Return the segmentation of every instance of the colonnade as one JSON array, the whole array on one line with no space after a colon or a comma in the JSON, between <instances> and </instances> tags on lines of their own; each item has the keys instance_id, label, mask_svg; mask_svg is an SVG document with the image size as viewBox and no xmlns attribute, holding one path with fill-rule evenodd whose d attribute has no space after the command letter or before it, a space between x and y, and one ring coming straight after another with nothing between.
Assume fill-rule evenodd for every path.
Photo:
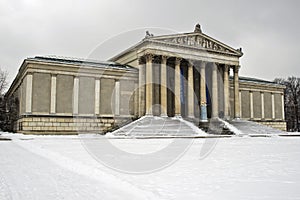
<instances>
[{"instance_id":1,"label":"colonnade","mask_svg":"<svg viewBox=\"0 0 300 200\"><path fill-rule=\"evenodd\" d=\"M216 118L220 116L219 109L220 105L219 104L220 92L224 93L223 106L224 113L222 117L226 118L230 117L229 81L230 69L233 69L234 95L234 118L240 118L240 106L239 83L239 66L230 66L225 64L202 61L186 60L184 58L161 55L156 55L149 53L139 57L139 96L139 117L144 115L153 116L153 64L154 58L158 58L160 66L160 73L159 71L160 79L160 116L167 117L167 109L169 101L167 93L168 93L167 77L168 71L168 60L172 59L174 67L174 112L176 117L182 117L181 108L182 77L181 68L183 67L187 67L187 92L187 118L198 118L202 121L207 121L207 80L211 78L211 85L209 93L211 98L211 118ZM195 108L194 93L195 93L194 80L194 71L196 67L199 69L200 77L199 84L200 91L198 91L200 95L200 99L197 100L200 102L200 116L195 116L194 112ZM222 79L224 83L221 90L224 90L219 92L220 88L218 76L222 71ZM183 66L182 64L184 60L188 62L188 66ZM207 70L211 70L211 77L208 77Z\"/></svg>"}]
</instances>

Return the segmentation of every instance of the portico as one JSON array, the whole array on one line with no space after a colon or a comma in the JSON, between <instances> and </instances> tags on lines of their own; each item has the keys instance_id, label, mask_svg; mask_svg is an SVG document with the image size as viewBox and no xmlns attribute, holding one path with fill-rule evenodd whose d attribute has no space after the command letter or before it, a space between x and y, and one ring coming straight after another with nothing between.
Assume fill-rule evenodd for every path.
<instances>
[{"instance_id":1,"label":"portico","mask_svg":"<svg viewBox=\"0 0 300 200\"><path fill-rule=\"evenodd\" d=\"M219 117L227 119L240 117L239 82L239 59L243 54L241 50L232 48L202 33L200 25L196 25L194 32L190 33L161 36L154 36L151 34L147 34L143 41L131 48L111 59L112 60L124 64L135 66L139 69L139 96L138 100L139 110L139 117L146 115L153 116L195 118L201 121L206 121L210 118L217 118ZM234 77L234 113L230 113L230 90L229 77L231 73Z\"/></svg>"},{"instance_id":2,"label":"portico","mask_svg":"<svg viewBox=\"0 0 300 200\"><path fill-rule=\"evenodd\" d=\"M146 105L139 107L139 117L144 115L153 116L153 110L158 108L153 102L160 102L159 107L158 115L164 117L175 117L198 118L202 121L206 121L208 117L212 118L223 117L227 120L230 116L229 87L229 77L231 70L234 75L234 80L235 94L234 98L235 112L234 117L239 118L240 109L239 98L239 85L238 72L239 66L232 66L224 64L197 60L188 60L182 57L178 57L170 55L158 55L148 50L144 55L140 55L139 60L139 67L142 71L146 68L146 73L139 73L139 91L140 89L139 105ZM160 79L158 96L153 91L155 82L153 79L154 69L153 71L154 60L159 63L159 69L154 73L159 74ZM225 103L219 104L220 100ZM143 98L143 91L146 98ZM140 80L146 80L145 83ZM208 103L206 99L210 99Z\"/></svg>"}]
</instances>

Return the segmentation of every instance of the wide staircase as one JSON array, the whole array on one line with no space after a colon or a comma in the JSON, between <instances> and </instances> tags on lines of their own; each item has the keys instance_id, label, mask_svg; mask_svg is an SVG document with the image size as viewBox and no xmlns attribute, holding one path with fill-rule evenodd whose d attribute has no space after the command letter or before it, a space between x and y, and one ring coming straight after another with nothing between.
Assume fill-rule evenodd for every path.
<instances>
[{"instance_id":1,"label":"wide staircase","mask_svg":"<svg viewBox=\"0 0 300 200\"><path fill-rule=\"evenodd\" d=\"M273 128L268 126L262 125L258 123L250 121L243 120L237 119L239 120L234 120L228 121L229 125L227 125L227 128L231 129L231 131L235 132L236 135L262 135L281 134L285 134L285 132Z\"/></svg>"},{"instance_id":2,"label":"wide staircase","mask_svg":"<svg viewBox=\"0 0 300 200\"><path fill-rule=\"evenodd\" d=\"M144 136L142 137L149 136L153 136L157 137L162 136L180 137L191 136L206 136L207 134L192 123L181 118L159 117L155 117L145 116L129 124L128 124L111 133L116 136Z\"/></svg>"}]
</instances>

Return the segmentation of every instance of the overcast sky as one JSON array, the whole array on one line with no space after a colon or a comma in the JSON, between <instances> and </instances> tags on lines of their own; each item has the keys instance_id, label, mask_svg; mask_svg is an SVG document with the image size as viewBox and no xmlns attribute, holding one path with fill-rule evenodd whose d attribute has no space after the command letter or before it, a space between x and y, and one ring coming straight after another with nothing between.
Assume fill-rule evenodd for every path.
<instances>
[{"instance_id":1,"label":"overcast sky","mask_svg":"<svg viewBox=\"0 0 300 200\"><path fill-rule=\"evenodd\" d=\"M18 69L25 58L37 55L55 55L85 58L90 57L95 50L101 48L103 55L97 54L98 59L105 60L115 55L125 48L130 46L144 38L144 30L149 29L155 35L176 32L192 32L196 23L200 23L204 33L235 48L243 47L244 55L241 59L241 75L271 80L277 77L300 76L299 62L300 54L300 1L296 0L269 1L259 0L222 0L218 1L208 0L147 0L73 0L44 0L0 0L0 67L9 71L11 81L15 76Z\"/></svg>"}]
</instances>

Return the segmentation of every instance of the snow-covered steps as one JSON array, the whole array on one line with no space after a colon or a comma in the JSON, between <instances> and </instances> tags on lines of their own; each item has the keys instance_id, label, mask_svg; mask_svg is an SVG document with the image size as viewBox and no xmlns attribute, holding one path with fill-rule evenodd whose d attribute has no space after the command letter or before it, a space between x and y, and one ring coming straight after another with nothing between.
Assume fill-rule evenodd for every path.
<instances>
[{"instance_id":1,"label":"snow-covered steps","mask_svg":"<svg viewBox=\"0 0 300 200\"><path fill-rule=\"evenodd\" d=\"M172 136L172 137L176 136L180 137L181 136L207 136L207 134L192 123L180 118L159 117L145 116L113 132L112 131L112 135L117 136L125 136L144 137L163 136L168 137Z\"/></svg>"},{"instance_id":2,"label":"snow-covered steps","mask_svg":"<svg viewBox=\"0 0 300 200\"><path fill-rule=\"evenodd\" d=\"M286 132L281 131L268 126L262 125L255 122L237 119L238 120L232 120L224 123L226 127L237 135L248 135L252 136L269 135L277 135L286 134Z\"/></svg>"}]
</instances>

